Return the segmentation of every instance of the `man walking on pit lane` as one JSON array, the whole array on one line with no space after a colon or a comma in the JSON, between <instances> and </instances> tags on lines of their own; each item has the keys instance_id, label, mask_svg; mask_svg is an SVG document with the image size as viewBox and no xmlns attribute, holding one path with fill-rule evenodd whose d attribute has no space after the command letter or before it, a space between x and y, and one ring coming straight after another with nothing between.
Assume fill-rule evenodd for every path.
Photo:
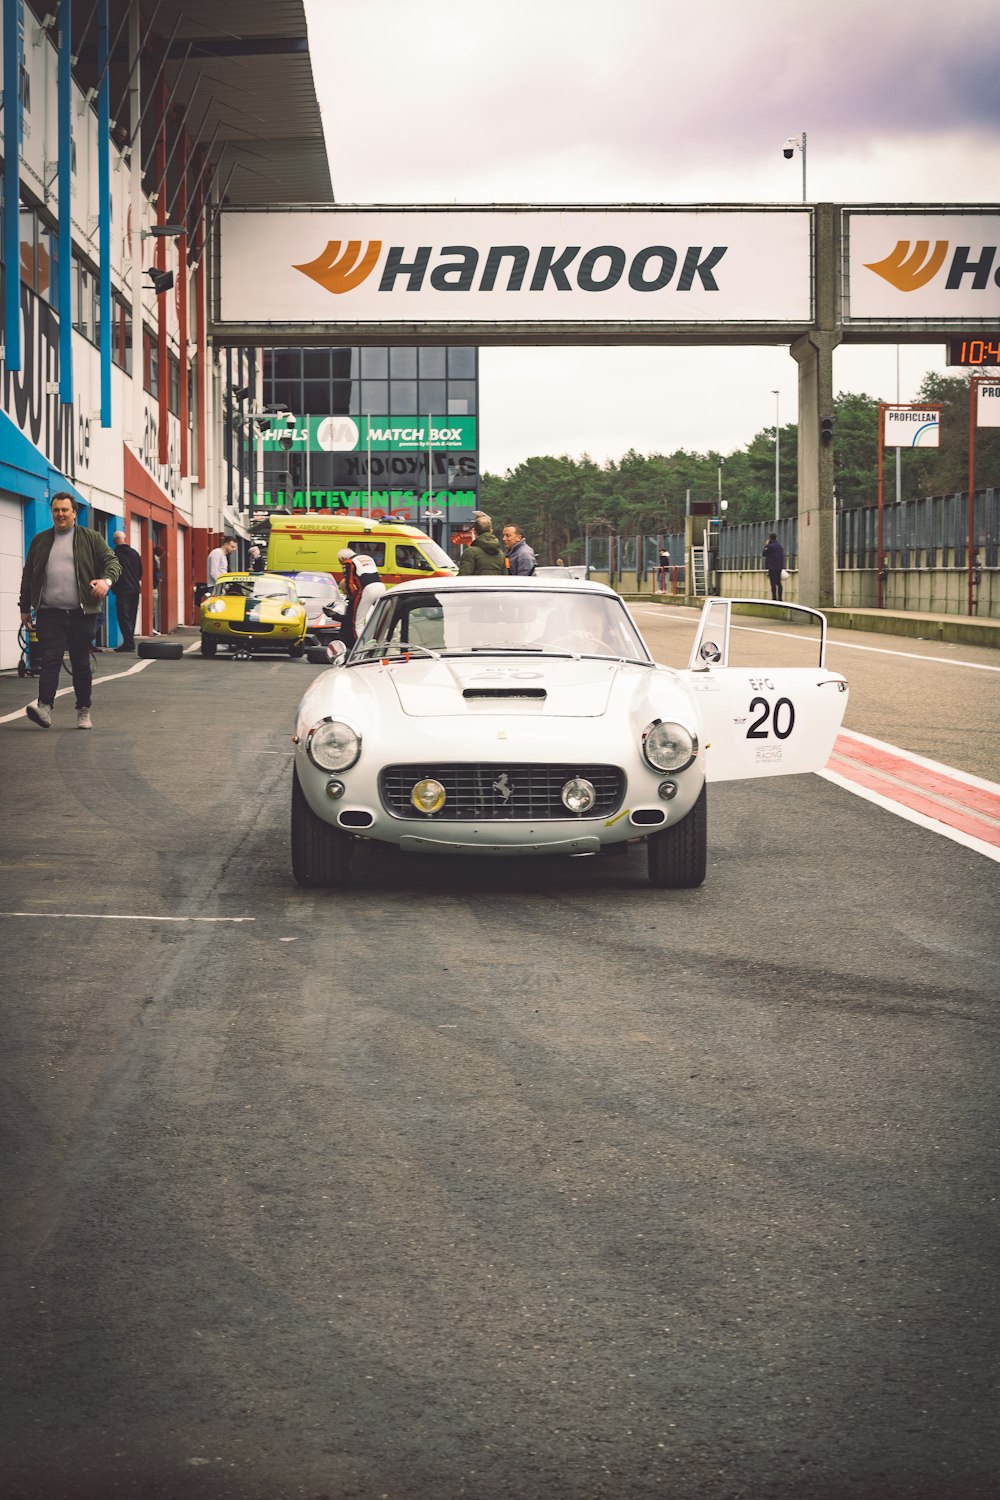
<instances>
[{"instance_id":1,"label":"man walking on pit lane","mask_svg":"<svg viewBox=\"0 0 1000 1500\"><path fill-rule=\"evenodd\" d=\"M119 576L122 566L99 532L77 525L77 500L67 492L57 492L51 498L52 528L38 533L30 543L22 575L19 602L22 625L30 629L33 611L40 661L38 701L26 706L26 714L38 727L49 728L64 654L69 651L76 700L77 728L91 730L92 665L91 648L102 602Z\"/></svg>"},{"instance_id":2,"label":"man walking on pit lane","mask_svg":"<svg viewBox=\"0 0 1000 1500\"><path fill-rule=\"evenodd\" d=\"M142 574L142 562L139 552L127 545L124 531L115 531L113 538L115 555L122 569L111 590L115 597L117 619L123 641L115 648L116 652L133 652L135 648L135 630L139 603Z\"/></svg>"}]
</instances>

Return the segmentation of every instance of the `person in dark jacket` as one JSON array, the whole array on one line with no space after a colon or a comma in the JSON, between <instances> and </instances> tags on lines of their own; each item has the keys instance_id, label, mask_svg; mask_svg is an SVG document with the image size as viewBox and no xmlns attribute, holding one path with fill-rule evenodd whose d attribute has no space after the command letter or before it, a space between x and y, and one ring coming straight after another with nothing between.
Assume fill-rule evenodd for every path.
<instances>
[{"instance_id":1,"label":"person in dark jacket","mask_svg":"<svg viewBox=\"0 0 1000 1500\"><path fill-rule=\"evenodd\" d=\"M127 544L124 531L115 531L113 538L115 555L120 563L121 571L111 590L115 598L117 620L123 641L115 648L116 652L133 652L135 648L135 630L139 603L142 574L142 561L139 552Z\"/></svg>"},{"instance_id":2,"label":"person in dark jacket","mask_svg":"<svg viewBox=\"0 0 1000 1500\"><path fill-rule=\"evenodd\" d=\"M474 520L474 539L463 551L458 570L460 576L503 576L506 572L506 562L500 541L493 532L491 518L484 513L476 513Z\"/></svg>"},{"instance_id":3,"label":"person in dark jacket","mask_svg":"<svg viewBox=\"0 0 1000 1500\"><path fill-rule=\"evenodd\" d=\"M508 573L513 576L532 576L536 569L536 556L533 550L527 543L519 526L509 523L503 527L502 538L506 554Z\"/></svg>"},{"instance_id":4,"label":"person in dark jacket","mask_svg":"<svg viewBox=\"0 0 1000 1500\"><path fill-rule=\"evenodd\" d=\"M33 614L39 649L39 700L26 706L26 715L39 727L50 728L62 659L68 649L76 698L77 728L91 730L92 665L91 650L102 602L121 572L120 562L99 532L77 525L77 500L66 491L53 494L50 505L54 526L38 533L30 542L21 580L19 602L22 626L30 629Z\"/></svg>"},{"instance_id":5,"label":"person in dark jacket","mask_svg":"<svg viewBox=\"0 0 1000 1500\"><path fill-rule=\"evenodd\" d=\"M763 550L763 556L770 583L772 600L783 601L783 588L782 573L785 567L785 553L776 533L772 531L769 535Z\"/></svg>"}]
</instances>

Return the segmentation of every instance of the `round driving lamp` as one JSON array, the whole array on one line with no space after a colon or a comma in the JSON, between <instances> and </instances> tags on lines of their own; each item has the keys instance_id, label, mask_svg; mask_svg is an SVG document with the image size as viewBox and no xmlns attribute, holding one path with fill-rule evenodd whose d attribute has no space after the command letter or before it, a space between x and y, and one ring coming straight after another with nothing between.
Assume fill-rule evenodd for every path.
<instances>
[{"instance_id":1,"label":"round driving lamp","mask_svg":"<svg viewBox=\"0 0 1000 1500\"><path fill-rule=\"evenodd\" d=\"M419 780L412 788L410 797L411 803L417 811L426 815L431 815L439 812L446 802L446 792L444 786L439 782L430 778Z\"/></svg>"},{"instance_id":2,"label":"round driving lamp","mask_svg":"<svg viewBox=\"0 0 1000 1500\"><path fill-rule=\"evenodd\" d=\"M567 782L561 790L561 799L568 811L576 815L584 814L592 809L596 801L596 792L592 783L581 777L576 777Z\"/></svg>"},{"instance_id":3,"label":"round driving lamp","mask_svg":"<svg viewBox=\"0 0 1000 1500\"><path fill-rule=\"evenodd\" d=\"M313 726L306 738L305 749L312 762L322 770L330 772L341 772L353 766L359 758L361 747L361 737L345 722L326 719Z\"/></svg>"},{"instance_id":4,"label":"round driving lamp","mask_svg":"<svg viewBox=\"0 0 1000 1500\"><path fill-rule=\"evenodd\" d=\"M220 614L225 612L226 605L221 598L214 598L207 602L205 606L206 613L213 614Z\"/></svg>"},{"instance_id":5,"label":"round driving lamp","mask_svg":"<svg viewBox=\"0 0 1000 1500\"><path fill-rule=\"evenodd\" d=\"M337 779L331 778L328 782L325 789L327 797L333 800L337 800L344 796L346 788L343 782Z\"/></svg>"},{"instance_id":6,"label":"round driving lamp","mask_svg":"<svg viewBox=\"0 0 1000 1500\"><path fill-rule=\"evenodd\" d=\"M675 772L685 769L695 758L698 748L697 737L681 724L656 720L646 727L642 737L642 752L645 760L654 770L664 772Z\"/></svg>"}]
</instances>

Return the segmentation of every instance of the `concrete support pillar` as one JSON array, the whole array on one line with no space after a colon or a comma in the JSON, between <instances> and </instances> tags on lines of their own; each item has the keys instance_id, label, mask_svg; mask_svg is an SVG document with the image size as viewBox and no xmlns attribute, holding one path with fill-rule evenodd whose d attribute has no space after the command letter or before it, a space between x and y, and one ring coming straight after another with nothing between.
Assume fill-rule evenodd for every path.
<instances>
[{"instance_id":1,"label":"concrete support pillar","mask_svg":"<svg viewBox=\"0 0 1000 1500\"><path fill-rule=\"evenodd\" d=\"M834 444L820 442L820 419L834 416L833 352L841 340L838 271L840 248L839 216L833 205L822 204L815 207L816 327L791 345L791 352L798 365L798 601L814 608L835 607L836 540L835 533Z\"/></svg>"}]
</instances>

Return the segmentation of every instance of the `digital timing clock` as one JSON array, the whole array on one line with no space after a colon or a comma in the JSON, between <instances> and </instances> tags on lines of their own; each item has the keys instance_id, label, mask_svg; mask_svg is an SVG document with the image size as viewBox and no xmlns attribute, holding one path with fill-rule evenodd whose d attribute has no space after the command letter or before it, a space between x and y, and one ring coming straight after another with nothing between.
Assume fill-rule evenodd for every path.
<instances>
[{"instance_id":1,"label":"digital timing clock","mask_svg":"<svg viewBox=\"0 0 1000 1500\"><path fill-rule=\"evenodd\" d=\"M1000 366L1000 332L991 336L953 338L948 340L947 349L947 363L951 365L966 366Z\"/></svg>"}]
</instances>

